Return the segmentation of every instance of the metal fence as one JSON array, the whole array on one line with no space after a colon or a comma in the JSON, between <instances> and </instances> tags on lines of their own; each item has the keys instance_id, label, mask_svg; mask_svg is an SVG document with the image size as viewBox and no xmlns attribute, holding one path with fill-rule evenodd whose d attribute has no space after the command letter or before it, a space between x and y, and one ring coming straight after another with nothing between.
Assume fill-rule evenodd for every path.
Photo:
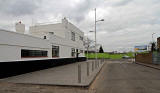
<instances>
[{"instance_id":1,"label":"metal fence","mask_svg":"<svg viewBox=\"0 0 160 93\"><path fill-rule=\"evenodd\" d=\"M152 60L153 64L160 64L160 52L153 52L152 55Z\"/></svg>"}]
</instances>

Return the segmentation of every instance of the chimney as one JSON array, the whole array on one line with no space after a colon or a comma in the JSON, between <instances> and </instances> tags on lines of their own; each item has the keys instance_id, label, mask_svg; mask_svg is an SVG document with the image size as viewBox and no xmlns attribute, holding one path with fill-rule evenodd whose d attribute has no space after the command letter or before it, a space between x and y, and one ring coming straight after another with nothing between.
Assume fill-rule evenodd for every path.
<instances>
[{"instance_id":1,"label":"chimney","mask_svg":"<svg viewBox=\"0 0 160 93\"><path fill-rule=\"evenodd\" d=\"M24 34L25 30L25 25L21 23L23 22L20 21L19 22L15 24L15 28L16 32Z\"/></svg>"},{"instance_id":2,"label":"chimney","mask_svg":"<svg viewBox=\"0 0 160 93\"><path fill-rule=\"evenodd\" d=\"M62 18L62 23L65 27L66 28L67 28L68 22L68 21L65 16L63 20Z\"/></svg>"}]
</instances>

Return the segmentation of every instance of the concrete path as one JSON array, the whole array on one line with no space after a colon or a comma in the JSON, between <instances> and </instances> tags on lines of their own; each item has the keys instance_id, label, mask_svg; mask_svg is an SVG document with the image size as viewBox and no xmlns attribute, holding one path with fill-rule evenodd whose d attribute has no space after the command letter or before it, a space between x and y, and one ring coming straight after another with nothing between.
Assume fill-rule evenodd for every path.
<instances>
[{"instance_id":1,"label":"concrete path","mask_svg":"<svg viewBox=\"0 0 160 93\"><path fill-rule=\"evenodd\" d=\"M104 66L99 74L96 79L90 87L90 90L95 90L96 93L160 93L160 70L155 69L140 65L134 63L124 62L113 61L111 62L107 62Z\"/></svg>"},{"instance_id":2,"label":"concrete path","mask_svg":"<svg viewBox=\"0 0 160 93\"><path fill-rule=\"evenodd\" d=\"M62 66L52 68L39 71L29 73L20 75L7 78L3 79L0 80L4 82L19 83L36 84L54 85L62 85L79 86L87 86L92 82L104 63L99 60L99 62L98 60L95 66L95 61L82 62L70 64ZM80 69L78 74L78 65L80 65L81 71ZM88 68L89 73L87 76L87 66ZM88 63L88 67L87 65ZM78 76L79 74L79 78Z\"/></svg>"}]
</instances>

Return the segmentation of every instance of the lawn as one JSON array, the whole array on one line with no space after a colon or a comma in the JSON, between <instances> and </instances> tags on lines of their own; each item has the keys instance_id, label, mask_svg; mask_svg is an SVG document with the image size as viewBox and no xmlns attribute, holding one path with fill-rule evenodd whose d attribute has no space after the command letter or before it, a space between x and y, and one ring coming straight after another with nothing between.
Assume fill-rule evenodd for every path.
<instances>
[{"instance_id":1,"label":"lawn","mask_svg":"<svg viewBox=\"0 0 160 93\"><path fill-rule=\"evenodd\" d=\"M101 58L112 59L122 59L122 57L126 55L127 56L131 57L131 58L135 57L133 55L133 53L129 52L131 53L121 54L115 54L101 53L97 53L97 58ZM88 58L95 58L95 54L94 53L90 53L88 55L86 54L84 55Z\"/></svg>"}]
</instances>

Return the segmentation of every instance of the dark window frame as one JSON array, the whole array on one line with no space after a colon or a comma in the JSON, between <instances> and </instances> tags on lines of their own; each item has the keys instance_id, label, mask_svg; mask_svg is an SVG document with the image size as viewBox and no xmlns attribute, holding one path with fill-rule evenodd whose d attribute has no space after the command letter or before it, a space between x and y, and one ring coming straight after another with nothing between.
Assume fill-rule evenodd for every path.
<instances>
[{"instance_id":1,"label":"dark window frame","mask_svg":"<svg viewBox=\"0 0 160 93\"><path fill-rule=\"evenodd\" d=\"M39 57L48 57L48 51L44 50L35 50L25 49L21 49L21 58L26 58Z\"/></svg>"},{"instance_id":2,"label":"dark window frame","mask_svg":"<svg viewBox=\"0 0 160 93\"><path fill-rule=\"evenodd\" d=\"M76 54L75 49L76 48L71 48L71 56L74 57L75 57L75 52Z\"/></svg>"},{"instance_id":3,"label":"dark window frame","mask_svg":"<svg viewBox=\"0 0 160 93\"><path fill-rule=\"evenodd\" d=\"M75 41L75 33L73 32L71 32L71 40L74 41Z\"/></svg>"},{"instance_id":4,"label":"dark window frame","mask_svg":"<svg viewBox=\"0 0 160 93\"><path fill-rule=\"evenodd\" d=\"M83 41L83 37L81 36L79 36L79 40Z\"/></svg>"},{"instance_id":5,"label":"dark window frame","mask_svg":"<svg viewBox=\"0 0 160 93\"><path fill-rule=\"evenodd\" d=\"M59 46L56 46L52 45L52 57L59 57ZM55 54L54 55L54 53L55 53Z\"/></svg>"}]
</instances>

